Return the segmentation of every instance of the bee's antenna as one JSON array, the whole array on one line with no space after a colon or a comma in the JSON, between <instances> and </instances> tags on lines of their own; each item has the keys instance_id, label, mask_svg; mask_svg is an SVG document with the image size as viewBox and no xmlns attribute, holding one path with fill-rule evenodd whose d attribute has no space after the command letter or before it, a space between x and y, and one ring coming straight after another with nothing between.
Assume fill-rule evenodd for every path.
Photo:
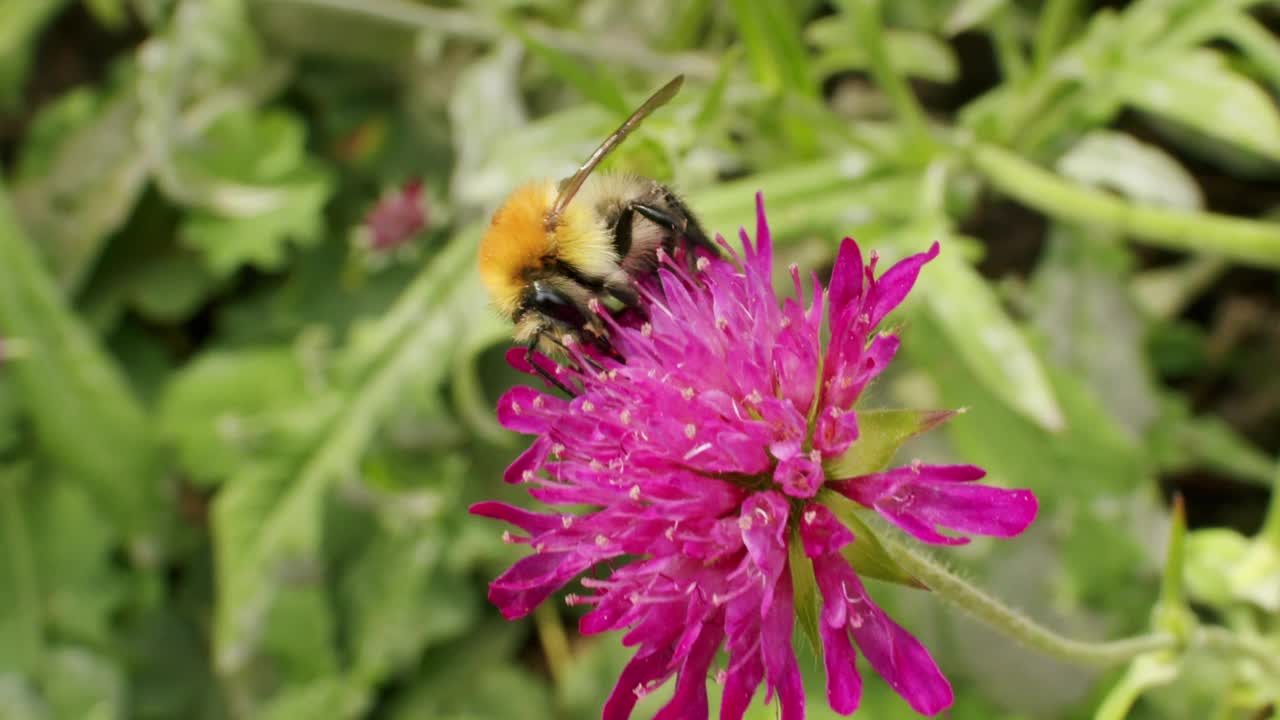
<instances>
[{"instance_id":1,"label":"bee's antenna","mask_svg":"<svg viewBox=\"0 0 1280 720\"><path fill-rule=\"evenodd\" d=\"M563 182L559 193L545 220L546 229L552 230L559 224L560 216L594 169L616 147L650 114L671 100L679 92L684 79L684 75L678 75L651 96L638 108L610 135L601 144L575 173Z\"/></svg>"}]
</instances>

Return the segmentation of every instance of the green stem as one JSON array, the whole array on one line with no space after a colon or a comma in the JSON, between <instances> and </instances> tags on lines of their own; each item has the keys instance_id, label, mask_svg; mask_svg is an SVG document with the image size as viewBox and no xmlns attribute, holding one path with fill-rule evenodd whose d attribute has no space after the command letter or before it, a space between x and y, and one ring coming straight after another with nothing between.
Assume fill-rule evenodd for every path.
<instances>
[{"instance_id":1,"label":"green stem","mask_svg":"<svg viewBox=\"0 0 1280 720\"><path fill-rule=\"evenodd\" d=\"M572 655L566 633L557 612L555 604L543 603L534 610L535 626L551 678L555 686L561 687L572 662Z\"/></svg>"},{"instance_id":2,"label":"green stem","mask_svg":"<svg viewBox=\"0 0 1280 720\"><path fill-rule=\"evenodd\" d=\"M1033 47L1033 72L1044 73L1058 50L1062 45L1070 25L1075 15L1078 0L1048 0L1041 13Z\"/></svg>"},{"instance_id":3,"label":"green stem","mask_svg":"<svg viewBox=\"0 0 1280 720\"><path fill-rule=\"evenodd\" d=\"M523 25L529 36L539 43L582 56L650 70L684 74L694 77L712 79L717 75L718 63L706 56L690 53L660 52L633 42L611 38L607 42L594 39L591 35L561 30L537 22ZM495 40L505 32L501 24L488 17L470 12L429 6L403 0L269 0L278 4L291 4L313 8L322 8L360 15L400 25L483 41Z\"/></svg>"},{"instance_id":4,"label":"green stem","mask_svg":"<svg viewBox=\"0 0 1280 720\"><path fill-rule=\"evenodd\" d=\"M918 158L926 158L934 143L929 133L926 117L918 101L900 74L896 72L891 62L885 41L878 0L838 0L837 4L851 22L856 42L866 49L871 73L877 83L890 99L898 118L907 128L908 150Z\"/></svg>"},{"instance_id":5,"label":"green stem","mask_svg":"<svg viewBox=\"0 0 1280 720\"><path fill-rule=\"evenodd\" d=\"M1015 19L1012 11L1007 7L997 12L999 13L992 19L991 29L998 62L1006 82L1016 84L1028 75L1028 65L1017 36L1017 30L1014 24Z\"/></svg>"},{"instance_id":6,"label":"green stem","mask_svg":"<svg viewBox=\"0 0 1280 720\"><path fill-rule=\"evenodd\" d=\"M36 671L41 665L44 648L42 602L38 575L26 520L22 511L21 488L22 470L10 467L0 469L0 538L9 560L16 614L14 627L18 630L14 650L18 657L28 662L27 670Z\"/></svg>"},{"instance_id":7,"label":"green stem","mask_svg":"<svg viewBox=\"0 0 1280 720\"><path fill-rule=\"evenodd\" d=\"M1146 653L1172 649L1176 646L1176 639L1168 633L1156 633L1113 641L1093 643L1066 638L1040 625L954 574L937 562L885 533L878 537L892 557L909 573L925 583L936 595L996 629L1028 646L1072 663L1103 666L1121 664Z\"/></svg>"},{"instance_id":8,"label":"green stem","mask_svg":"<svg viewBox=\"0 0 1280 720\"><path fill-rule=\"evenodd\" d=\"M1073 221L1110 226L1124 233L1144 239L1151 244L1175 249L1214 254L1245 263L1269 267L1280 267L1280 224L1257 221L1211 213L1185 211L1133 204L1106 192L1073 184L1004 149L990 145L980 145L972 151L970 160L996 189L1051 217Z\"/></svg>"},{"instance_id":9,"label":"green stem","mask_svg":"<svg viewBox=\"0 0 1280 720\"><path fill-rule=\"evenodd\" d=\"M1272 487L1272 491L1267 513L1262 527L1257 537L1258 541L1268 543L1280 553L1280 462L1277 462L1275 470L1275 477Z\"/></svg>"}]
</instances>

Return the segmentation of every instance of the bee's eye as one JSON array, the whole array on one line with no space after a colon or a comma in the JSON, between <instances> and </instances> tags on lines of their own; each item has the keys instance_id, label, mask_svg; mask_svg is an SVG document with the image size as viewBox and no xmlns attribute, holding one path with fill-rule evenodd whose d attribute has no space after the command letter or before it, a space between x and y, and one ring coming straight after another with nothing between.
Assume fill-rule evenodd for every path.
<instances>
[{"instance_id":1,"label":"bee's eye","mask_svg":"<svg viewBox=\"0 0 1280 720\"><path fill-rule=\"evenodd\" d=\"M573 327L579 328L587 324L578 306L557 290L543 286L535 286L535 290L530 302L533 308L542 314Z\"/></svg>"}]
</instances>

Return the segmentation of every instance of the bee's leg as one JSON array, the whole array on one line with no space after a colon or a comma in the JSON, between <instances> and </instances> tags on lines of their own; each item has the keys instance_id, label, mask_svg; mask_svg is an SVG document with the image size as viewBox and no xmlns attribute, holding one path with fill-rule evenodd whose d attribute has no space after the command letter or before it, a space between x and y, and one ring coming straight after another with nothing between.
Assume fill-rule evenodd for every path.
<instances>
[{"instance_id":1,"label":"bee's leg","mask_svg":"<svg viewBox=\"0 0 1280 720\"><path fill-rule=\"evenodd\" d=\"M701 247L718 256L719 252L706 236L704 231L696 219L672 196L668 196L668 200L679 211L680 217L659 208L634 202L629 208L651 221L670 230L672 239L683 237L688 247ZM689 266L693 267L696 260L694 253L690 251L687 255ZM674 248L666 248L670 251Z\"/></svg>"},{"instance_id":2,"label":"bee's leg","mask_svg":"<svg viewBox=\"0 0 1280 720\"><path fill-rule=\"evenodd\" d=\"M536 362L535 353L538 341L540 336L536 335L527 347L526 360L542 378L562 391L571 398L576 397L576 393Z\"/></svg>"}]
</instances>

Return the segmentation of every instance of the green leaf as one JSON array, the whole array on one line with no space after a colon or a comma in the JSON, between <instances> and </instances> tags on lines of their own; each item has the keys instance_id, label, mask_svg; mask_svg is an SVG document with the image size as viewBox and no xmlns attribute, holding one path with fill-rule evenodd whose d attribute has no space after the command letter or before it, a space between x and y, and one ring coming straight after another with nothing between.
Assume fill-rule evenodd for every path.
<instances>
[{"instance_id":1,"label":"green leaf","mask_svg":"<svg viewBox=\"0 0 1280 720\"><path fill-rule=\"evenodd\" d=\"M342 356L329 398L320 405L333 409L307 430L306 438L284 456L245 467L223 487L214 503L213 525L217 548L218 591L214 631L214 651L220 674L241 678L263 647L263 633L283 587L291 576L315 574L321 566L322 511L334 484L358 470L361 458L388 414L403 400L403 389L411 383L436 386L445 378L455 348L466 343L467 333L475 324L472 314L488 311L478 299L482 291L474 271L474 239L469 235L445 248L385 314L354 333Z\"/></svg>"},{"instance_id":2,"label":"green leaf","mask_svg":"<svg viewBox=\"0 0 1280 720\"><path fill-rule=\"evenodd\" d=\"M0 16L5 19L0 25L0 108L7 109L18 99L24 84L37 40L45 26L62 10L69 0L4 0L0 5Z\"/></svg>"},{"instance_id":3,"label":"green leaf","mask_svg":"<svg viewBox=\"0 0 1280 720\"><path fill-rule=\"evenodd\" d=\"M1231 70L1221 54L1213 50L1198 49L1177 57L1162 55L1138 55L1119 66L1110 82L1120 98L1136 107L1273 161L1280 161L1280 113L1266 92L1250 79Z\"/></svg>"},{"instance_id":4,"label":"green leaf","mask_svg":"<svg viewBox=\"0 0 1280 720\"><path fill-rule=\"evenodd\" d=\"M134 131L142 110L135 86L126 84L118 90L106 92L84 88L75 89L40 112L23 150L13 197L14 206L26 230L39 240L59 285L73 289L78 287L94 264L109 235L122 226L142 193L149 171L148 159Z\"/></svg>"},{"instance_id":5,"label":"green leaf","mask_svg":"<svg viewBox=\"0 0 1280 720\"><path fill-rule=\"evenodd\" d=\"M926 248L932 239L943 240L943 249L939 256L925 267L915 292L923 296L928 312L939 322L951 344L953 353L965 363L989 391L1013 409L1048 430L1057 430L1063 426L1063 415L1041 362L1021 330L1001 305L991 286L954 251L944 228L936 222L926 221L901 232L897 245L905 249L908 238L914 251Z\"/></svg>"},{"instance_id":6,"label":"green leaf","mask_svg":"<svg viewBox=\"0 0 1280 720\"><path fill-rule=\"evenodd\" d=\"M285 261L288 244L311 245L320 240L325 224L322 211L334 187L329 171L305 154L305 127L296 116L273 110L261 114L246 112L227 113L210 128L202 144L183 149L174 159L174 167L180 179L182 200L196 206L183 224L180 231L183 241L203 255L213 273L224 276L247 264L265 270L278 269Z\"/></svg>"},{"instance_id":7,"label":"green leaf","mask_svg":"<svg viewBox=\"0 0 1280 720\"><path fill-rule=\"evenodd\" d=\"M265 720L294 720L298 718L360 718L369 700L364 693L339 676L331 676L318 679L307 684L291 686L277 696L253 716Z\"/></svg>"},{"instance_id":8,"label":"green leaf","mask_svg":"<svg viewBox=\"0 0 1280 720\"><path fill-rule=\"evenodd\" d=\"M857 416L859 433L857 439L844 454L825 463L823 467L828 478L845 479L882 471L888 467L898 449L908 440L945 422L961 411L939 410L879 409L864 410L858 409Z\"/></svg>"},{"instance_id":9,"label":"green leaf","mask_svg":"<svg viewBox=\"0 0 1280 720\"><path fill-rule=\"evenodd\" d=\"M940 83L952 83L959 75L959 63L952 48L935 35L914 30L890 29L884 32L885 45L893 67L905 75ZM814 60L814 68L817 75L824 76L847 70L868 70L871 59L867 49L854 42L848 23L842 16L834 15L813 21L805 29L805 39L819 50Z\"/></svg>"},{"instance_id":10,"label":"green leaf","mask_svg":"<svg viewBox=\"0 0 1280 720\"><path fill-rule=\"evenodd\" d=\"M1130 293L1128 249L1096 229L1055 224L1050 227L1048 244L1036 269L1032 285L1032 323L1039 333L1044 355L1053 366L1071 370L1081 379L1132 438L1142 436L1159 413L1154 383L1144 352L1145 326Z\"/></svg>"},{"instance_id":11,"label":"green leaf","mask_svg":"<svg viewBox=\"0 0 1280 720\"><path fill-rule=\"evenodd\" d=\"M757 80L771 95L789 91L807 95L814 95L815 89L794 9L779 0L732 0L730 4L741 40L745 46Z\"/></svg>"},{"instance_id":12,"label":"green leaf","mask_svg":"<svg viewBox=\"0 0 1280 720\"><path fill-rule=\"evenodd\" d=\"M105 720L124 719L124 704L126 688L124 673L115 662L99 654L81 648L61 647L52 651L44 675L43 689L55 716L61 718L89 718Z\"/></svg>"},{"instance_id":13,"label":"green leaf","mask_svg":"<svg viewBox=\"0 0 1280 720\"><path fill-rule=\"evenodd\" d=\"M19 336L31 345L32 358L5 368L33 421L37 438L50 456L95 495L101 506L135 541L134 552L155 553L149 537L165 516L158 510L156 453L149 420L121 372L69 308L59 289L17 226L11 209L0 187L0 336Z\"/></svg>"},{"instance_id":14,"label":"green leaf","mask_svg":"<svg viewBox=\"0 0 1280 720\"><path fill-rule=\"evenodd\" d=\"M792 541L788 544L789 565L793 588L794 606L798 622L814 653L820 657L823 648L818 627L820 607L815 574L812 561L805 555L798 528L793 534Z\"/></svg>"},{"instance_id":15,"label":"green leaf","mask_svg":"<svg viewBox=\"0 0 1280 720\"><path fill-rule=\"evenodd\" d=\"M1232 569L1238 566L1249 550L1249 540L1234 530L1223 528L1208 528L1191 532L1186 540L1184 578L1191 598L1217 608L1228 608L1236 601L1232 584Z\"/></svg>"},{"instance_id":16,"label":"green leaf","mask_svg":"<svg viewBox=\"0 0 1280 720\"><path fill-rule=\"evenodd\" d=\"M855 535L855 540L841 550L841 554L858 574L898 584L925 589L926 585L911 575L896 562L880 542L871 528L858 517L861 507L854 502L834 492L824 489L819 494L818 501L827 507Z\"/></svg>"},{"instance_id":17,"label":"green leaf","mask_svg":"<svg viewBox=\"0 0 1280 720\"><path fill-rule=\"evenodd\" d=\"M40 581L34 538L26 518L24 498L28 467L0 466L0 579L0 673L11 672L30 674L37 671L43 659L45 634Z\"/></svg>"},{"instance_id":18,"label":"green leaf","mask_svg":"<svg viewBox=\"0 0 1280 720\"><path fill-rule=\"evenodd\" d=\"M366 684L379 684L390 673L416 659L427 645L458 636L473 622L481 602L469 586L443 571L441 557L446 550L446 540L436 527L429 525L415 532L381 535L370 545L343 579L342 590L349 606L351 632L354 651L354 673Z\"/></svg>"},{"instance_id":19,"label":"green leaf","mask_svg":"<svg viewBox=\"0 0 1280 720\"><path fill-rule=\"evenodd\" d=\"M954 36L984 25L991 16L998 11L1004 11L1008 0L960 0L947 18L944 25L944 32L949 36Z\"/></svg>"},{"instance_id":20,"label":"green leaf","mask_svg":"<svg viewBox=\"0 0 1280 720\"><path fill-rule=\"evenodd\" d=\"M569 55L549 45L536 41L525 31L517 21L509 24L515 35L528 47L532 54L546 62L558 76L589 100L606 108L624 119L636 108L626 98L620 85L600 66Z\"/></svg>"},{"instance_id":21,"label":"green leaf","mask_svg":"<svg viewBox=\"0 0 1280 720\"><path fill-rule=\"evenodd\" d=\"M1204 203L1200 189L1194 177L1175 159L1159 147L1141 141L1127 134L1108 130L1097 130L1086 135L1056 162L1057 169L1063 176L1084 184L1114 190L1136 201L1150 205L1187 210L1201 210Z\"/></svg>"},{"instance_id":22,"label":"green leaf","mask_svg":"<svg viewBox=\"0 0 1280 720\"><path fill-rule=\"evenodd\" d=\"M162 436L176 447L180 466L199 482L214 482L224 479L249 460L254 452L267 449L274 438L269 426L270 414L296 407L305 396L302 371L295 351L288 348L265 348L230 352L215 351L204 353L170 379L160 402L158 428Z\"/></svg>"}]
</instances>

